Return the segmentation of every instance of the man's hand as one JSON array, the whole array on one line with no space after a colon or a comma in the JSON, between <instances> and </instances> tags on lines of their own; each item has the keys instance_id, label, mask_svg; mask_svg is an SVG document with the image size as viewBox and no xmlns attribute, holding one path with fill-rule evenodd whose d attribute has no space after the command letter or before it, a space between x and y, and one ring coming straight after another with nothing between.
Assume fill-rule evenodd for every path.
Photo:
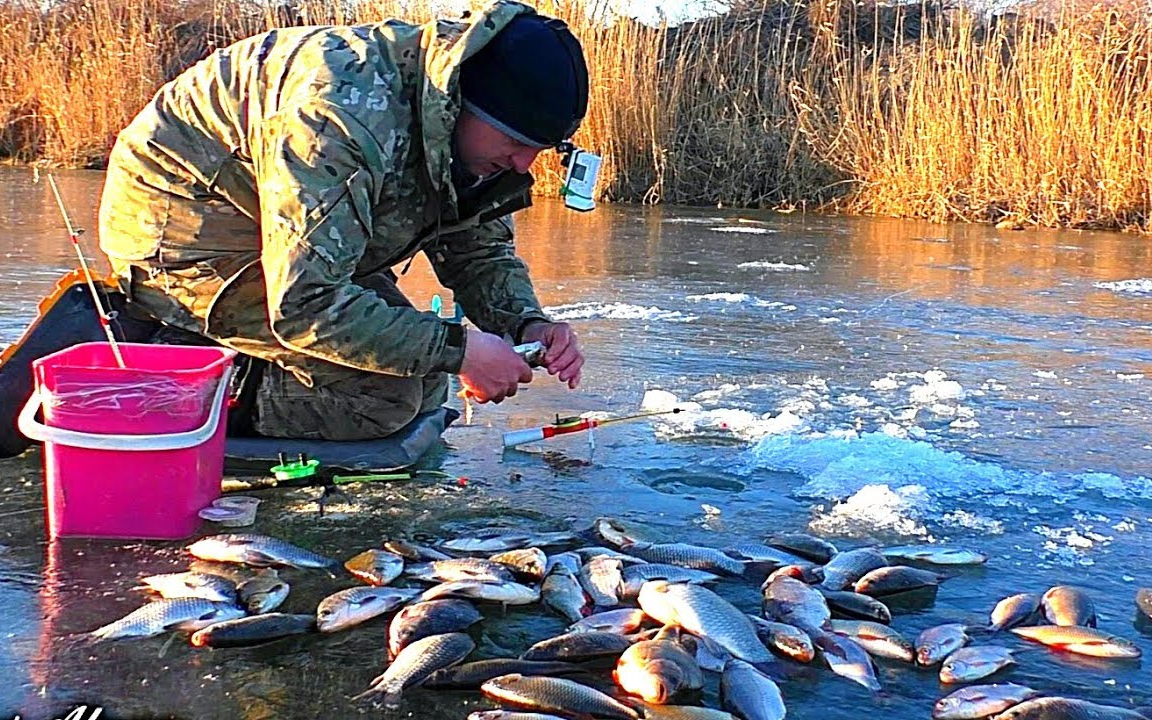
<instances>
[{"instance_id":1,"label":"man's hand","mask_svg":"<svg viewBox=\"0 0 1152 720\"><path fill-rule=\"evenodd\" d=\"M465 392L480 403L493 402L497 403L516 394L520 384L532 381L532 369L501 337L469 328L465 348L464 359L458 374Z\"/></svg>"},{"instance_id":2,"label":"man's hand","mask_svg":"<svg viewBox=\"0 0 1152 720\"><path fill-rule=\"evenodd\" d=\"M520 342L525 343L541 341L545 346L544 366L550 374L558 376L559 380L567 383L571 390L579 386L584 357L579 345L576 332L568 323L556 323L539 321L528 324L521 333Z\"/></svg>"}]
</instances>

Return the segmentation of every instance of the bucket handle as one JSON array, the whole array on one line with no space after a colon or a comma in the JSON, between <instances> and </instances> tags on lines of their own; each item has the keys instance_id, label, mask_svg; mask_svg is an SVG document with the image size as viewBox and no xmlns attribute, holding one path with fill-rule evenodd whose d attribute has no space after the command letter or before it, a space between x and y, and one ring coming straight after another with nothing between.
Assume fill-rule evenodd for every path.
<instances>
[{"instance_id":1,"label":"bucket handle","mask_svg":"<svg viewBox=\"0 0 1152 720\"><path fill-rule=\"evenodd\" d=\"M220 422L233 368L229 366L224 368L216 389L208 417L204 424L196 429L183 432L155 435L102 434L51 427L36 420L35 415L42 401L39 389L35 389L18 417L18 428L28 438L39 441L92 450L161 451L185 449L202 444L214 435Z\"/></svg>"}]
</instances>

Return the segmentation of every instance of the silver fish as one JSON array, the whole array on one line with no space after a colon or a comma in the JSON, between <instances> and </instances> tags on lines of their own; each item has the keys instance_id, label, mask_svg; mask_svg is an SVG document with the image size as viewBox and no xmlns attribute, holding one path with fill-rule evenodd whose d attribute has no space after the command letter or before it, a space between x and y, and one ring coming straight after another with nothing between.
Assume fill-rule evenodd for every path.
<instances>
[{"instance_id":1,"label":"silver fish","mask_svg":"<svg viewBox=\"0 0 1152 720\"><path fill-rule=\"evenodd\" d=\"M422 683L435 671L452 666L460 662L475 649L475 644L468 635L461 633L448 633L421 638L405 647L382 674L373 680L370 688L355 699L383 694L384 706L390 709L399 708L401 693L405 688Z\"/></svg>"},{"instance_id":2,"label":"silver fish","mask_svg":"<svg viewBox=\"0 0 1152 720\"><path fill-rule=\"evenodd\" d=\"M942 661L953 652L967 644L970 638L967 634L963 625L956 623L950 623L929 628L920 633L915 642L917 663L923 666L930 666Z\"/></svg>"},{"instance_id":3,"label":"silver fish","mask_svg":"<svg viewBox=\"0 0 1152 720\"><path fill-rule=\"evenodd\" d=\"M767 577L765 583L769 582L777 577L791 577L807 584L817 584L823 581L824 577L823 567L818 565L813 564L806 560L800 563L796 563L782 566L771 572Z\"/></svg>"},{"instance_id":4,"label":"silver fish","mask_svg":"<svg viewBox=\"0 0 1152 720\"><path fill-rule=\"evenodd\" d=\"M214 623L193 633L189 643L194 647L235 647L251 645L290 636L312 632L316 629L315 616L303 614L266 613Z\"/></svg>"},{"instance_id":5,"label":"silver fish","mask_svg":"<svg viewBox=\"0 0 1152 720\"><path fill-rule=\"evenodd\" d=\"M751 621L729 602L710 590L699 585L675 584L657 580L644 583L639 594L639 606L649 616L666 625L677 625L690 633L711 639L735 657L754 664L773 662L773 656L759 640Z\"/></svg>"},{"instance_id":6,"label":"silver fish","mask_svg":"<svg viewBox=\"0 0 1152 720\"><path fill-rule=\"evenodd\" d=\"M472 580L463 580L436 585L420 595L420 600L424 601L447 597L461 597L499 603L505 605L525 605L540 601L540 592L534 588L513 582L489 583Z\"/></svg>"},{"instance_id":7,"label":"silver fish","mask_svg":"<svg viewBox=\"0 0 1152 720\"><path fill-rule=\"evenodd\" d=\"M915 649L913 644L896 631L886 625L874 622L847 620L831 620L831 631L853 640L873 656L899 660L911 663L915 661Z\"/></svg>"},{"instance_id":8,"label":"silver fish","mask_svg":"<svg viewBox=\"0 0 1152 720\"><path fill-rule=\"evenodd\" d=\"M1011 632L1025 638L1065 651L1099 658L1137 658L1141 656L1141 650L1129 640L1094 629L1082 626L1066 626L1047 625L1043 626L1029 626L1012 628Z\"/></svg>"},{"instance_id":9,"label":"silver fish","mask_svg":"<svg viewBox=\"0 0 1152 720\"><path fill-rule=\"evenodd\" d=\"M138 608L122 618L92 631L91 636L99 640L152 636L175 630L198 630L213 623L243 617L245 612L234 604L216 602L197 598L176 598L156 600Z\"/></svg>"},{"instance_id":10,"label":"silver fish","mask_svg":"<svg viewBox=\"0 0 1152 720\"><path fill-rule=\"evenodd\" d=\"M573 663L550 661L532 661L513 658L496 658L457 665L433 672L423 684L427 687L466 689L478 689L487 681L503 675L518 674L529 676L549 676L581 674L587 672L585 667Z\"/></svg>"},{"instance_id":11,"label":"silver fish","mask_svg":"<svg viewBox=\"0 0 1152 720\"><path fill-rule=\"evenodd\" d=\"M188 546L187 550L195 557L210 561L245 564L257 567L282 566L329 569L338 565L337 561L279 539L255 534L220 534L201 539Z\"/></svg>"},{"instance_id":12,"label":"silver fish","mask_svg":"<svg viewBox=\"0 0 1152 720\"><path fill-rule=\"evenodd\" d=\"M389 626L388 640L389 658L395 658L403 648L417 640L434 635L463 631L483 618L481 614L469 601L457 599L443 599L412 604L404 607L393 618Z\"/></svg>"},{"instance_id":13,"label":"silver fish","mask_svg":"<svg viewBox=\"0 0 1152 720\"><path fill-rule=\"evenodd\" d=\"M631 554L654 563L663 563L712 572L721 572L732 575L742 575L745 569L744 563L729 556L718 549L681 543L669 543L659 544L636 542L621 548Z\"/></svg>"},{"instance_id":14,"label":"silver fish","mask_svg":"<svg viewBox=\"0 0 1152 720\"><path fill-rule=\"evenodd\" d=\"M481 693L500 702L547 712L557 712L567 715L589 715L620 720L639 720L639 713L596 689L567 679L551 677L529 676L515 673L494 678L481 686Z\"/></svg>"},{"instance_id":15,"label":"silver fish","mask_svg":"<svg viewBox=\"0 0 1152 720\"><path fill-rule=\"evenodd\" d=\"M321 600L316 611L317 627L320 632L327 633L336 632L392 611L414 598L420 592L415 589L384 587L360 586L339 591L328 596Z\"/></svg>"},{"instance_id":16,"label":"silver fish","mask_svg":"<svg viewBox=\"0 0 1152 720\"><path fill-rule=\"evenodd\" d=\"M451 556L427 546L402 539L387 539L382 542L382 548L412 562L424 562L449 559Z\"/></svg>"},{"instance_id":17,"label":"silver fish","mask_svg":"<svg viewBox=\"0 0 1152 720\"><path fill-rule=\"evenodd\" d=\"M1152 621L1152 588L1139 588L1136 594L1136 604L1139 611L1148 619Z\"/></svg>"},{"instance_id":18,"label":"silver fish","mask_svg":"<svg viewBox=\"0 0 1152 720\"><path fill-rule=\"evenodd\" d=\"M887 561L880 551L871 547L856 549L840 553L833 557L824 567L824 579L820 586L830 590L843 590L872 570L887 566Z\"/></svg>"},{"instance_id":19,"label":"silver fish","mask_svg":"<svg viewBox=\"0 0 1152 720\"><path fill-rule=\"evenodd\" d=\"M345 568L354 576L370 585L383 586L388 584L399 576L404 568L404 558L399 555L385 550L373 549L368 549L347 560L344 564Z\"/></svg>"},{"instance_id":20,"label":"silver fish","mask_svg":"<svg viewBox=\"0 0 1152 720\"><path fill-rule=\"evenodd\" d=\"M574 552L564 552L548 556L545 568L545 576L551 573L557 565L561 565L569 571L574 576L578 574L583 562L580 555Z\"/></svg>"},{"instance_id":21,"label":"silver fish","mask_svg":"<svg viewBox=\"0 0 1152 720\"><path fill-rule=\"evenodd\" d=\"M928 588L936 588L943 577L936 573L906 566L889 566L875 569L867 573L855 582L853 588L855 592L875 597L895 594Z\"/></svg>"},{"instance_id":22,"label":"silver fish","mask_svg":"<svg viewBox=\"0 0 1152 720\"><path fill-rule=\"evenodd\" d=\"M473 536L455 538L441 543L440 547L453 552L470 553L494 553L523 548L530 546L530 533L510 533L499 530L491 530L489 531L482 531Z\"/></svg>"},{"instance_id":23,"label":"silver fish","mask_svg":"<svg viewBox=\"0 0 1152 720\"><path fill-rule=\"evenodd\" d=\"M468 715L467 720L565 720L567 719L556 715L541 713L512 711L504 710L487 710L474 712Z\"/></svg>"},{"instance_id":24,"label":"silver fish","mask_svg":"<svg viewBox=\"0 0 1152 720\"><path fill-rule=\"evenodd\" d=\"M654 639L639 642L629 647L620 656L612 675L619 686L627 692L640 697L649 703L664 704L682 691L700 690L704 684L704 676L693 656L681 643L677 628L665 627Z\"/></svg>"},{"instance_id":25,"label":"silver fish","mask_svg":"<svg viewBox=\"0 0 1152 720\"><path fill-rule=\"evenodd\" d=\"M747 615L756 629L758 637L766 646L780 654L798 662L805 663L811 662L815 656L815 649L808 634L792 625L771 621L752 615Z\"/></svg>"},{"instance_id":26,"label":"silver fish","mask_svg":"<svg viewBox=\"0 0 1152 720\"><path fill-rule=\"evenodd\" d=\"M221 576L207 573L189 571L185 572L161 574L144 577L141 581L147 589L165 598L178 598L182 597L197 598L219 602L236 604L237 598L235 582Z\"/></svg>"},{"instance_id":27,"label":"silver fish","mask_svg":"<svg viewBox=\"0 0 1152 720\"><path fill-rule=\"evenodd\" d=\"M1054 586L1044 593L1041 603L1044 614L1048 621L1056 625L1076 625L1096 627L1096 615L1093 602L1086 592L1077 588L1069 586Z\"/></svg>"},{"instance_id":28,"label":"silver fish","mask_svg":"<svg viewBox=\"0 0 1152 720\"><path fill-rule=\"evenodd\" d=\"M577 548L571 551L579 556L584 563L598 557L609 557L621 560L626 565L646 563L648 561L605 547L591 546L589 547Z\"/></svg>"},{"instance_id":29,"label":"silver fish","mask_svg":"<svg viewBox=\"0 0 1152 720\"><path fill-rule=\"evenodd\" d=\"M1084 700L1059 697L1041 697L1025 701L996 716L994 720L1146 720L1146 716L1134 710L1122 707L1101 705Z\"/></svg>"},{"instance_id":30,"label":"silver fish","mask_svg":"<svg viewBox=\"0 0 1152 720\"><path fill-rule=\"evenodd\" d=\"M882 601L853 591L832 591L817 587L816 589L823 595L833 616L842 618L871 621L887 624L891 623L892 618L891 611Z\"/></svg>"},{"instance_id":31,"label":"silver fish","mask_svg":"<svg viewBox=\"0 0 1152 720\"><path fill-rule=\"evenodd\" d=\"M598 518L593 525L593 532L601 539L617 549L621 549L625 545L637 542L638 538L634 537L620 521L609 518Z\"/></svg>"},{"instance_id":32,"label":"silver fish","mask_svg":"<svg viewBox=\"0 0 1152 720\"><path fill-rule=\"evenodd\" d=\"M721 677L720 690L722 706L745 720L783 720L786 712L782 696L778 687L774 681L746 662L733 658L726 663Z\"/></svg>"},{"instance_id":33,"label":"silver fish","mask_svg":"<svg viewBox=\"0 0 1152 720\"><path fill-rule=\"evenodd\" d=\"M940 681L945 684L968 682L982 679L1016 662L1009 649L997 646L968 646L955 651L945 659L940 671Z\"/></svg>"},{"instance_id":34,"label":"silver fish","mask_svg":"<svg viewBox=\"0 0 1152 720\"><path fill-rule=\"evenodd\" d=\"M1023 624L1032 620L1040 609L1041 596L1033 593L1022 593L1007 597L999 601L991 613L989 630L993 632Z\"/></svg>"},{"instance_id":35,"label":"silver fish","mask_svg":"<svg viewBox=\"0 0 1152 720\"><path fill-rule=\"evenodd\" d=\"M634 638L609 632L589 632L585 633L568 633L537 642L522 653L520 658L524 660L547 661L561 661L580 662L598 658L617 657L634 643Z\"/></svg>"},{"instance_id":36,"label":"silver fish","mask_svg":"<svg viewBox=\"0 0 1152 720\"><path fill-rule=\"evenodd\" d=\"M936 720L978 720L1004 711L1031 698L1038 696L1039 692L1029 687L1007 683L1002 684L969 686L956 691L941 699L935 705L932 717Z\"/></svg>"},{"instance_id":37,"label":"silver fish","mask_svg":"<svg viewBox=\"0 0 1152 720\"><path fill-rule=\"evenodd\" d=\"M619 634L627 634L635 631L641 626L646 617L643 611L635 608L618 608L582 618L569 626L568 632L591 632L595 631L612 632Z\"/></svg>"},{"instance_id":38,"label":"silver fish","mask_svg":"<svg viewBox=\"0 0 1152 720\"><path fill-rule=\"evenodd\" d=\"M755 564L767 566L773 570L782 566L804 564L805 560L799 556L784 550L766 545L754 543L744 543L722 549L724 553L747 564Z\"/></svg>"},{"instance_id":39,"label":"silver fish","mask_svg":"<svg viewBox=\"0 0 1152 720\"><path fill-rule=\"evenodd\" d=\"M683 583L700 584L718 581L720 577L712 573L699 570L661 563L649 563L625 567L622 573L623 583L621 596L625 598L634 598L639 594L641 586L646 582L652 580L664 580L671 583Z\"/></svg>"},{"instance_id":40,"label":"silver fish","mask_svg":"<svg viewBox=\"0 0 1152 720\"><path fill-rule=\"evenodd\" d=\"M540 582L546 574L547 564L547 555L539 548L532 547L497 553L488 559L499 564L510 570L514 575L532 582Z\"/></svg>"},{"instance_id":41,"label":"silver fish","mask_svg":"<svg viewBox=\"0 0 1152 720\"><path fill-rule=\"evenodd\" d=\"M765 540L765 544L782 549L818 564L825 564L838 554L836 547L828 542L810 535L802 533L779 533L770 536Z\"/></svg>"},{"instance_id":42,"label":"silver fish","mask_svg":"<svg viewBox=\"0 0 1152 720\"><path fill-rule=\"evenodd\" d=\"M766 619L773 620L797 627L814 636L826 628L831 615L827 602L818 590L790 577L778 577L765 585L763 592L763 614Z\"/></svg>"},{"instance_id":43,"label":"silver fish","mask_svg":"<svg viewBox=\"0 0 1152 720\"><path fill-rule=\"evenodd\" d=\"M577 622L589 614L592 608L592 603L576 576L564 565L559 564L554 566L542 583L541 596L544 605L571 622Z\"/></svg>"},{"instance_id":44,"label":"silver fish","mask_svg":"<svg viewBox=\"0 0 1152 720\"><path fill-rule=\"evenodd\" d=\"M643 704L643 717L647 720L739 720L737 717L725 711L695 706L657 705Z\"/></svg>"},{"instance_id":45,"label":"silver fish","mask_svg":"<svg viewBox=\"0 0 1152 720\"><path fill-rule=\"evenodd\" d=\"M602 556L588 561L580 570L578 578L582 586L592 600L595 607L610 608L620 605L618 595L623 584L622 570L624 565L621 560Z\"/></svg>"},{"instance_id":46,"label":"silver fish","mask_svg":"<svg viewBox=\"0 0 1152 720\"><path fill-rule=\"evenodd\" d=\"M481 582L513 582L514 578L510 570L501 564L486 559L476 558L447 559L428 563L408 565L404 570L405 574L420 580L436 582L452 582L464 580L473 580Z\"/></svg>"},{"instance_id":47,"label":"silver fish","mask_svg":"<svg viewBox=\"0 0 1152 720\"><path fill-rule=\"evenodd\" d=\"M276 570L272 568L264 568L237 586L237 594L240 602L250 614L258 614L271 612L278 608L286 599L290 591L290 585L282 580Z\"/></svg>"},{"instance_id":48,"label":"silver fish","mask_svg":"<svg viewBox=\"0 0 1152 720\"><path fill-rule=\"evenodd\" d=\"M834 673L877 692L881 687L875 672L875 667L868 653L857 643L847 637L824 631L813 638L815 645L822 650L825 661Z\"/></svg>"},{"instance_id":49,"label":"silver fish","mask_svg":"<svg viewBox=\"0 0 1152 720\"><path fill-rule=\"evenodd\" d=\"M951 548L928 544L929 545L910 545L889 547L882 549L883 554L889 558L940 565L969 565L982 564L987 561L987 556L981 552L958 548Z\"/></svg>"}]
</instances>

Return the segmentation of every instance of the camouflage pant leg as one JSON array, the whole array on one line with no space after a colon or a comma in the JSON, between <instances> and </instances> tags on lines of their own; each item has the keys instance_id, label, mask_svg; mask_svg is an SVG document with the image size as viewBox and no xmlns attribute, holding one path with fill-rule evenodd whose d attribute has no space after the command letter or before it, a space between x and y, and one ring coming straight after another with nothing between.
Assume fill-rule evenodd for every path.
<instances>
[{"instance_id":1,"label":"camouflage pant leg","mask_svg":"<svg viewBox=\"0 0 1152 720\"><path fill-rule=\"evenodd\" d=\"M433 410L446 402L448 393L448 376L443 372L421 377L402 377L363 372L349 368L338 379L310 388L305 387L292 374L276 366L268 366L257 395L254 429L263 436L331 440L365 440L385 437L400 429L420 413ZM389 271L359 279L358 283L370 289L392 306L408 306L412 305L395 284L395 276Z\"/></svg>"},{"instance_id":2,"label":"camouflage pant leg","mask_svg":"<svg viewBox=\"0 0 1152 720\"><path fill-rule=\"evenodd\" d=\"M276 366L269 366L266 370L256 397L254 429L261 436L340 441L378 439L392 434L412 420L417 414L435 409L447 401L448 377L443 372L421 377L399 377L349 370L346 377L312 388L305 387L290 373Z\"/></svg>"}]
</instances>

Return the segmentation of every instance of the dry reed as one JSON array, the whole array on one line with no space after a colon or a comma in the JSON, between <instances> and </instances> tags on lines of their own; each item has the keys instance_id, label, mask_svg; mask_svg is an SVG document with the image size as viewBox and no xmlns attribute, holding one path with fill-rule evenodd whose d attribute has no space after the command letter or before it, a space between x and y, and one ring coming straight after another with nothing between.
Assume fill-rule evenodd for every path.
<instances>
[{"instance_id":1,"label":"dry reed","mask_svg":"<svg viewBox=\"0 0 1152 720\"><path fill-rule=\"evenodd\" d=\"M619 200L768 207L829 206L865 213L945 220L985 220L1083 227L1147 228L1152 201L1152 67L1152 23L1140 12L1079 6L1033 18L1006 16L991 24L961 10L944 12L938 4L880 6L843 0L742 0L728 15L670 28L652 28L613 14L606 0L538 1L538 8L566 19L583 40L593 78L590 114L576 140L605 154L604 197ZM162 82L217 47L280 24L370 23L393 15L420 22L428 18L429 4L397 0L302 1L273 6L224 0L61 0L45 12L28 0L0 2L0 156L77 165L100 165L115 135ZM561 171L554 157L545 157L538 168L541 192L555 192Z\"/></svg>"}]
</instances>

